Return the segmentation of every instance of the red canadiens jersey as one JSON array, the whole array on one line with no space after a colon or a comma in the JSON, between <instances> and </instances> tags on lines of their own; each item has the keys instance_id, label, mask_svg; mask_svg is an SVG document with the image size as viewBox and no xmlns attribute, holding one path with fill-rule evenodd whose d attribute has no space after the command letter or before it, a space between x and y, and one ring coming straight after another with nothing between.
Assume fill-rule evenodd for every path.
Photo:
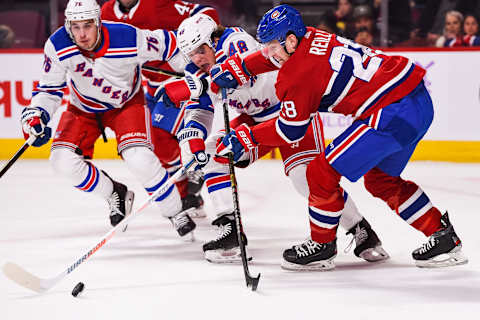
<instances>
[{"instance_id":1,"label":"red canadiens jersey","mask_svg":"<svg viewBox=\"0 0 480 320\"><path fill-rule=\"evenodd\" d=\"M350 40L316 29L309 27L305 36L300 43L294 54L284 63L279 72L276 85L276 92L282 103L282 107L279 119L275 123L277 134L286 142L291 143L302 138L313 116L317 111L339 113L352 116L358 119L364 119L376 111L404 97L409 93L422 81L425 71L407 58L400 56L389 56L380 51L357 44ZM280 139L273 139L280 143Z\"/></svg>"},{"instance_id":2,"label":"red canadiens jersey","mask_svg":"<svg viewBox=\"0 0 480 320\"><path fill-rule=\"evenodd\" d=\"M120 10L120 6L118 0L110 0L103 5L101 16L102 20L107 20L127 23L142 29L154 30L159 29L176 30L181 22L185 19L197 13L203 13L209 15L219 24L218 13L214 8L198 4L175 0L139 0L137 4L126 13L124 13Z\"/></svg>"}]
</instances>

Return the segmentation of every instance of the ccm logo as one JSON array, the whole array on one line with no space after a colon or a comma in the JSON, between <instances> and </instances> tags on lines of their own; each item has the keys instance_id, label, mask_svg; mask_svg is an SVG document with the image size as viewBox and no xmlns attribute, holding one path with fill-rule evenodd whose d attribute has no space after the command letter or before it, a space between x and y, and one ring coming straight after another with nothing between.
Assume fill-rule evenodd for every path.
<instances>
[{"instance_id":1,"label":"ccm logo","mask_svg":"<svg viewBox=\"0 0 480 320\"><path fill-rule=\"evenodd\" d=\"M246 133L242 131L238 131L239 135L242 139L246 147L250 150L254 148L254 145L248 137Z\"/></svg>"},{"instance_id":2,"label":"ccm logo","mask_svg":"<svg viewBox=\"0 0 480 320\"><path fill-rule=\"evenodd\" d=\"M247 82L247 80L245 76L237 64L232 60L230 60L228 61L235 73L240 80L242 84L248 83Z\"/></svg>"}]
</instances>

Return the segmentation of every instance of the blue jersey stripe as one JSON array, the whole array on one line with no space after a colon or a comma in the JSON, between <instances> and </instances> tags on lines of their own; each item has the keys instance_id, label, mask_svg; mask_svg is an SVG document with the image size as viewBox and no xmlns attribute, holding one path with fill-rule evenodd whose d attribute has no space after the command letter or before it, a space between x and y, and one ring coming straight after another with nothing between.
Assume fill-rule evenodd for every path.
<instances>
[{"instance_id":1,"label":"blue jersey stripe","mask_svg":"<svg viewBox=\"0 0 480 320\"><path fill-rule=\"evenodd\" d=\"M45 91L40 90L32 92L32 97L33 97L40 93L44 93L60 97L61 98L63 97L64 93L61 91Z\"/></svg>"},{"instance_id":2,"label":"blue jersey stripe","mask_svg":"<svg viewBox=\"0 0 480 320\"><path fill-rule=\"evenodd\" d=\"M333 84L329 94L325 95L320 102L319 111L324 112L328 111L328 108L333 104L334 104L345 88L353 75L353 61L351 57L344 56L344 61L340 70Z\"/></svg>"},{"instance_id":3,"label":"blue jersey stripe","mask_svg":"<svg viewBox=\"0 0 480 320\"><path fill-rule=\"evenodd\" d=\"M167 181L168 177L168 173L166 174L165 174L161 181L152 187L146 188L144 189L148 192L154 192L158 189Z\"/></svg>"},{"instance_id":4,"label":"blue jersey stripe","mask_svg":"<svg viewBox=\"0 0 480 320\"><path fill-rule=\"evenodd\" d=\"M210 187L207 187L209 193L215 191L231 187L231 182L229 181L227 182L221 183L209 186Z\"/></svg>"},{"instance_id":5,"label":"blue jersey stripe","mask_svg":"<svg viewBox=\"0 0 480 320\"><path fill-rule=\"evenodd\" d=\"M431 201L429 200L428 196L424 193L422 193L422 194L417 200L399 214L401 215L402 219L407 220L416 213L427 204Z\"/></svg>"},{"instance_id":6,"label":"blue jersey stripe","mask_svg":"<svg viewBox=\"0 0 480 320\"><path fill-rule=\"evenodd\" d=\"M63 56L58 58L60 59L58 60L62 61L69 58L73 56L79 55L82 54L78 51L75 51L71 53Z\"/></svg>"},{"instance_id":7,"label":"blue jersey stripe","mask_svg":"<svg viewBox=\"0 0 480 320\"><path fill-rule=\"evenodd\" d=\"M317 221L328 224L332 225L336 225L339 223L340 217L333 217L322 215L316 212L309 208L309 213L312 218Z\"/></svg>"},{"instance_id":8,"label":"blue jersey stripe","mask_svg":"<svg viewBox=\"0 0 480 320\"><path fill-rule=\"evenodd\" d=\"M290 140L288 141L296 141L302 138L305 134L310 124L310 123L304 124L306 125L301 125L295 126L286 124L282 122L282 118L279 118L277 122L278 127L284 136Z\"/></svg>"},{"instance_id":9,"label":"blue jersey stripe","mask_svg":"<svg viewBox=\"0 0 480 320\"><path fill-rule=\"evenodd\" d=\"M138 55L136 54L127 54L123 55L106 55L102 57L112 59L118 58L122 58L135 57Z\"/></svg>"}]
</instances>

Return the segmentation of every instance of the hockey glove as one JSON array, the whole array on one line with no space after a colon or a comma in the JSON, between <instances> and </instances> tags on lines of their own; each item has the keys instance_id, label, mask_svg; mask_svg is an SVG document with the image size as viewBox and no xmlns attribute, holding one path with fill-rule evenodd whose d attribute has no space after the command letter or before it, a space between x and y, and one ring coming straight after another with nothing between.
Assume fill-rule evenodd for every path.
<instances>
[{"instance_id":1,"label":"hockey glove","mask_svg":"<svg viewBox=\"0 0 480 320\"><path fill-rule=\"evenodd\" d=\"M254 148L258 145L254 138L250 129L247 124L243 124L231 131L224 137L219 145L217 145L216 152L219 156L225 156L229 153L233 153L233 158L235 162L239 161L245 153Z\"/></svg>"},{"instance_id":2,"label":"hockey glove","mask_svg":"<svg viewBox=\"0 0 480 320\"><path fill-rule=\"evenodd\" d=\"M250 75L243 62L239 55L236 54L230 57L224 62L220 64L214 65L210 70L210 74L213 82L217 85L222 88L236 88L240 85L241 86L249 82L250 78Z\"/></svg>"},{"instance_id":3,"label":"hockey glove","mask_svg":"<svg viewBox=\"0 0 480 320\"><path fill-rule=\"evenodd\" d=\"M52 132L51 128L46 126L50 119L48 113L43 109L39 107L29 108L25 108L22 112L21 120L23 133L26 140L32 135L36 137L32 144L34 147L39 147L47 143L51 137Z\"/></svg>"},{"instance_id":4,"label":"hockey glove","mask_svg":"<svg viewBox=\"0 0 480 320\"><path fill-rule=\"evenodd\" d=\"M180 131L177 136L179 141L179 145L181 150L181 159L183 164L188 163L193 157L198 165L195 166L195 170L201 169L208 163L209 159L205 151L205 144L203 138L203 131L197 128L189 127L190 128L185 128Z\"/></svg>"},{"instance_id":5,"label":"hockey glove","mask_svg":"<svg viewBox=\"0 0 480 320\"><path fill-rule=\"evenodd\" d=\"M182 79L180 79L166 83L163 87L159 87L156 92L154 97L155 101L163 101L167 107L179 107L181 101L199 98L201 94L205 92L208 86L206 79L200 79L194 76L188 74Z\"/></svg>"}]
</instances>

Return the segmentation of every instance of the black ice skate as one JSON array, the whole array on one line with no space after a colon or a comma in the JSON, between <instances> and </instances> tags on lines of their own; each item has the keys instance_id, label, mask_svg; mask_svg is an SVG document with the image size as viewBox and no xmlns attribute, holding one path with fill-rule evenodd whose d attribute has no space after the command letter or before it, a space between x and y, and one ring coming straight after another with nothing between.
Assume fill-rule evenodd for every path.
<instances>
[{"instance_id":1,"label":"black ice skate","mask_svg":"<svg viewBox=\"0 0 480 320\"><path fill-rule=\"evenodd\" d=\"M184 211L194 218L202 218L206 217L206 213L203 209L204 201L200 194L196 195L188 193L185 197L181 199L182 203L182 211Z\"/></svg>"},{"instance_id":2,"label":"black ice skate","mask_svg":"<svg viewBox=\"0 0 480 320\"><path fill-rule=\"evenodd\" d=\"M126 216L130 214L132 209L134 198L134 193L127 188L124 184L117 182L112 179L107 175L111 180L113 184L113 192L107 200L109 205L110 213L110 222L112 226L115 226L123 220Z\"/></svg>"},{"instance_id":3,"label":"black ice skate","mask_svg":"<svg viewBox=\"0 0 480 320\"><path fill-rule=\"evenodd\" d=\"M349 230L346 235L351 234L353 235L352 243L355 240L356 246L354 250L354 254L358 257L363 259L369 262L375 262L387 260L389 257L388 253L383 249L382 244L377 235L368 222L364 217L363 219ZM347 247L346 252L347 252L349 247Z\"/></svg>"},{"instance_id":4,"label":"black ice skate","mask_svg":"<svg viewBox=\"0 0 480 320\"><path fill-rule=\"evenodd\" d=\"M235 218L233 212L219 217L212 222L212 225L216 226L218 230L217 238L204 244L203 247L204 255L206 260L213 263L232 263L241 262L241 252L238 240ZM247 246L247 239L244 233L241 232L243 241Z\"/></svg>"},{"instance_id":5,"label":"black ice skate","mask_svg":"<svg viewBox=\"0 0 480 320\"><path fill-rule=\"evenodd\" d=\"M309 239L308 239L302 243L284 251L283 255L282 268L287 270L300 271L323 271L332 269L335 267L333 259L334 259L337 253L336 239L328 243L319 243Z\"/></svg>"},{"instance_id":6,"label":"black ice skate","mask_svg":"<svg viewBox=\"0 0 480 320\"><path fill-rule=\"evenodd\" d=\"M431 268L436 267L444 267L465 264L469 261L463 254L461 250L462 244L449 220L448 213L447 211L441 218L441 223L443 228L429 237L428 241L419 248L413 251L412 255L418 267L427 267Z\"/></svg>"},{"instance_id":7,"label":"black ice skate","mask_svg":"<svg viewBox=\"0 0 480 320\"><path fill-rule=\"evenodd\" d=\"M195 223L186 211L182 211L177 214L174 216L168 218L171 222L173 226L180 236L182 237L190 233L196 228L196 224Z\"/></svg>"},{"instance_id":8,"label":"black ice skate","mask_svg":"<svg viewBox=\"0 0 480 320\"><path fill-rule=\"evenodd\" d=\"M188 177L187 190L188 193L186 197L182 198L182 210L187 212L191 217L196 218L202 218L206 217L206 213L203 209L204 204L204 200L200 194L204 181L203 173L200 169L195 171L187 173Z\"/></svg>"}]
</instances>

